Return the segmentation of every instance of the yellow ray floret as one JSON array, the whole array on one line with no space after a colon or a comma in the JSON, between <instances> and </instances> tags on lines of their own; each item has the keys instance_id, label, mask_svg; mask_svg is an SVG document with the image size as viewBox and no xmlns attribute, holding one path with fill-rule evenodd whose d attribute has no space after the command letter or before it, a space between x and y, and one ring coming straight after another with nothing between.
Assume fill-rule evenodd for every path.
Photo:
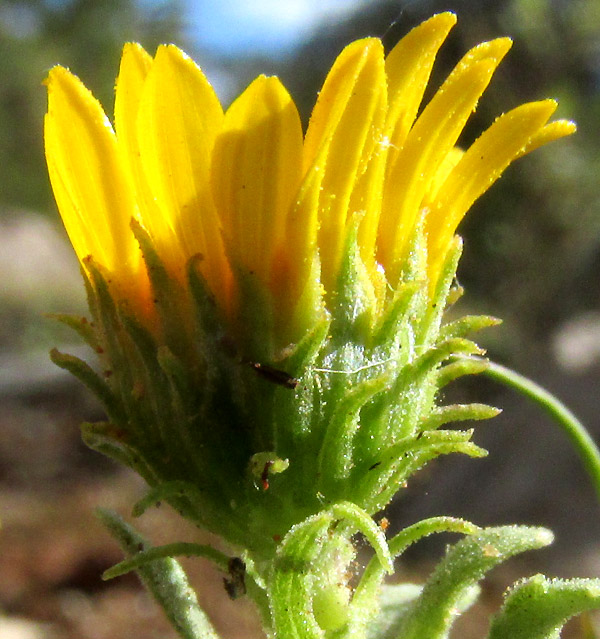
<instances>
[{"instance_id":1,"label":"yellow ray floret","mask_svg":"<svg viewBox=\"0 0 600 639\"><path fill-rule=\"evenodd\" d=\"M145 269L129 225L134 218L147 230L160 256L174 277L183 282L186 264L193 255L221 307L228 308L241 278L251 278L271 296L274 309L291 317L309 289L319 297L323 288L307 284L316 277L324 287L325 305L335 289L350 229L358 225L360 255L380 297L401 282L405 261L417 228L424 223L430 287L434 286L457 227L469 207L497 179L512 161L547 142L574 132L574 124L564 121L548 122L557 105L550 100L523 105L498 118L466 152L455 147L460 134L511 43L507 37L477 45L464 56L427 105L421 105L437 52L457 19L452 13L439 14L415 28L385 57L380 39L368 38L351 43L340 53L323 85L304 136L295 103L277 78L258 77L225 112L206 77L191 59L173 45L159 47L153 58L137 44L125 45L116 87L115 131L96 100L76 77L60 66L52 69L47 80L49 104L45 127L46 152L52 185L63 220L80 261L91 255L128 294Z\"/></svg>"},{"instance_id":2,"label":"yellow ray floret","mask_svg":"<svg viewBox=\"0 0 600 639\"><path fill-rule=\"evenodd\" d=\"M574 125L570 122L556 122L547 126L546 123L556 109L556 104L552 99L540 102L525 104L499 117L462 156L447 176L430 205L427 220L427 225L429 244L432 255L432 263L437 267L450 242L458 224L474 201L493 184L507 166L525 151L542 141L547 142L574 132Z\"/></svg>"},{"instance_id":3,"label":"yellow ray floret","mask_svg":"<svg viewBox=\"0 0 600 639\"><path fill-rule=\"evenodd\" d=\"M130 218L138 213L131 182L111 125L98 103L84 86L65 69L56 66L48 76L49 107L45 120L45 142L50 176L56 199L72 243L81 260L91 255L109 271L135 273L139 262L139 253L129 228Z\"/></svg>"},{"instance_id":4,"label":"yellow ray floret","mask_svg":"<svg viewBox=\"0 0 600 639\"><path fill-rule=\"evenodd\" d=\"M263 282L269 282L275 267L274 261L282 245L286 219L301 180L302 144L302 127L296 107L288 93L276 77L259 76L228 109L213 155L211 171L212 194L217 207L227 251L234 268L243 268Z\"/></svg>"}]
</instances>

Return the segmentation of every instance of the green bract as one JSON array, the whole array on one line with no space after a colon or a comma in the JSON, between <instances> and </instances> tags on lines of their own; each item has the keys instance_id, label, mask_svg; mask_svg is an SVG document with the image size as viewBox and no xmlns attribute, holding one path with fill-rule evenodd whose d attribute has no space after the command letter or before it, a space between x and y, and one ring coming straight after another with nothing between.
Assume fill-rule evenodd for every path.
<instances>
[{"instance_id":1,"label":"green bract","mask_svg":"<svg viewBox=\"0 0 600 639\"><path fill-rule=\"evenodd\" d=\"M422 247L415 245L403 279L388 310L373 326L366 306L362 263L354 241L350 238L336 294L312 332L277 361L258 360L255 354L237 350L193 260L188 264L189 304L194 324L184 331L177 322L182 312L180 288L167 275L147 235L138 227L136 231L148 265L160 319L161 343L134 318L125 304L115 304L105 277L91 261L88 288L94 321L80 325L110 372L104 379L79 360L53 352L54 361L79 376L101 398L110 421L84 426L84 438L90 446L131 466L145 478L151 489L150 501L166 500L191 521L263 559L271 558L281 540L294 525L338 502L351 502L370 516L382 510L413 473L432 458L454 452L478 456L486 453L470 441L471 431L443 430L444 423L464 419L481 419L494 415L496 410L482 405L440 407L438 390L459 375L479 372L486 363L454 359L481 351L464 336L468 329L496 323L492 318L468 318L439 329L447 297L455 292L452 284L461 245L456 241L433 298L429 294ZM257 299L256 316L263 312Z\"/></svg>"}]
</instances>

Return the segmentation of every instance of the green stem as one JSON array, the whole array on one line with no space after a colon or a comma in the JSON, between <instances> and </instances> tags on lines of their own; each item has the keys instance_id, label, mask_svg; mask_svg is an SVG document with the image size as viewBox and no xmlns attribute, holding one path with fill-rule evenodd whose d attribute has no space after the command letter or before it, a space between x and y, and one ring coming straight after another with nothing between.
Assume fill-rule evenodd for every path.
<instances>
[{"instance_id":1,"label":"green stem","mask_svg":"<svg viewBox=\"0 0 600 639\"><path fill-rule=\"evenodd\" d=\"M600 498L600 450L584 426L577 418L559 399L536 383L529 379L504 366L488 361L488 366L482 371L485 375L515 390L539 405L555 420L569 439L580 457L590 477L599 498Z\"/></svg>"},{"instance_id":2,"label":"green stem","mask_svg":"<svg viewBox=\"0 0 600 639\"><path fill-rule=\"evenodd\" d=\"M208 617L199 605L194 591L191 587L185 573L179 564L171 557L159 557L154 560L136 567L139 577L158 603L163 609L172 625L182 639L219 639L219 635L213 627ZM123 521L117 513L104 509L98 509L97 514L102 522L119 543L127 556L134 556L140 552L140 548L147 548L147 542L133 527Z\"/></svg>"}]
</instances>

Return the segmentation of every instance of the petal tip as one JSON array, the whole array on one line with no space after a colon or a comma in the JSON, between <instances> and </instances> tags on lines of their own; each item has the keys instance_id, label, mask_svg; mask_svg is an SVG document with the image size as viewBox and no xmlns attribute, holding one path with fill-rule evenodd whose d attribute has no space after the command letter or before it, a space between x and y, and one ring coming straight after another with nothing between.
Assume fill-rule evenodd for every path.
<instances>
[{"instance_id":1,"label":"petal tip","mask_svg":"<svg viewBox=\"0 0 600 639\"><path fill-rule=\"evenodd\" d=\"M383 59L384 52L383 44L380 38L371 36L356 40L347 45L340 54L339 58L356 56L358 57L376 54L374 55L380 54Z\"/></svg>"},{"instance_id":2,"label":"petal tip","mask_svg":"<svg viewBox=\"0 0 600 639\"><path fill-rule=\"evenodd\" d=\"M175 61L180 61L188 59L188 56L180 49L176 45L170 44L161 44L156 48L155 61L166 61L170 62Z\"/></svg>"},{"instance_id":3,"label":"petal tip","mask_svg":"<svg viewBox=\"0 0 600 639\"><path fill-rule=\"evenodd\" d=\"M77 76L72 73L68 68L60 65L54 65L49 71L42 83L47 89L49 100L55 95L73 95L76 93L92 96L89 91Z\"/></svg>"},{"instance_id":4,"label":"petal tip","mask_svg":"<svg viewBox=\"0 0 600 639\"><path fill-rule=\"evenodd\" d=\"M499 38L492 41L493 46L493 53L494 57L499 58L503 58L508 52L511 48L513 44L512 38L507 36Z\"/></svg>"},{"instance_id":5,"label":"petal tip","mask_svg":"<svg viewBox=\"0 0 600 639\"><path fill-rule=\"evenodd\" d=\"M132 41L130 42L126 42L123 46L123 55L130 52L137 52L144 49L143 48L139 43Z\"/></svg>"},{"instance_id":6,"label":"petal tip","mask_svg":"<svg viewBox=\"0 0 600 639\"><path fill-rule=\"evenodd\" d=\"M172 44L163 45L168 53L173 56L185 60L191 60L190 56L177 46L177 45L170 43Z\"/></svg>"},{"instance_id":7,"label":"petal tip","mask_svg":"<svg viewBox=\"0 0 600 639\"><path fill-rule=\"evenodd\" d=\"M557 138L565 137L573 134L577 132L577 124L570 120L561 119L551 123L552 126L555 131Z\"/></svg>"},{"instance_id":8,"label":"petal tip","mask_svg":"<svg viewBox=\"0 0 600 639\"><path fill-rule=\"evenodd\" d=\"M445 26L448 28L450 28L455 25L457 21L457 16L455 12L449 11L445 11L434 15L425 23L435 24L434 23Z\"/></svg>"},{"instance_id":9,"label":"petal tip","mask_svg":"<svg viewBox=\"0 0 600 639\"><path fill-rule=\"evenodd\" d=\"M72 75L69 70L61 65L55 65L49 70L47 75L42 84L46 86L49 86L56 81L60 81L60 79L65 77L66 75L70 76Z\"/></svg>"}]
</instances>

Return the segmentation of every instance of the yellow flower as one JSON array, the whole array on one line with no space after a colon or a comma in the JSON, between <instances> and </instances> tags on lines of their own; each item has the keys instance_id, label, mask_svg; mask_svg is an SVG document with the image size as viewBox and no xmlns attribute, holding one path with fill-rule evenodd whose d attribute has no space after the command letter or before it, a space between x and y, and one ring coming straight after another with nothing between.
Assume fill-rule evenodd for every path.
<instances>
[{"instance_id":1,"label":"yellow flower","mask_svg":"<svg viewBox=\"0 0 600 639\"><path fill-rule=\"evenodd\" d=\"M459 135L511 43L507 37L484 43L468 51L427 105L420 107L436 54L457 18L442 12L415 28L385 58L381 41L372 37L351 43L337 58L318 97L305 137L294 102L277 77L258 76L225 112L205 76L192 60L173 45L159 47L153 59L138 44L125 45L117 82L114 127L81 81L61 66L51 69L48 79L49 106L45 124L46 153L52 186L66 229L82 263L89 254L108 274L118 294L145 304L149 300L145 266L130 227L132 218L145 227L169 273L183 283L187 261L193 256L223 311L236 315L242 280L267 293L283 335L298 337L289 327L303 313L302 304L324 304L335 289L349 234L358 229L358 243L367 278L371 281L376 308L400 282L417 228L424 228L430 291L435 284L458 225L467 210L514 159L549 141L573 133L575 126L564 119L547 124L557 105L552 99L525 104L498 118L465 153L455 147Z\"/></svg>"}]
</instances>

